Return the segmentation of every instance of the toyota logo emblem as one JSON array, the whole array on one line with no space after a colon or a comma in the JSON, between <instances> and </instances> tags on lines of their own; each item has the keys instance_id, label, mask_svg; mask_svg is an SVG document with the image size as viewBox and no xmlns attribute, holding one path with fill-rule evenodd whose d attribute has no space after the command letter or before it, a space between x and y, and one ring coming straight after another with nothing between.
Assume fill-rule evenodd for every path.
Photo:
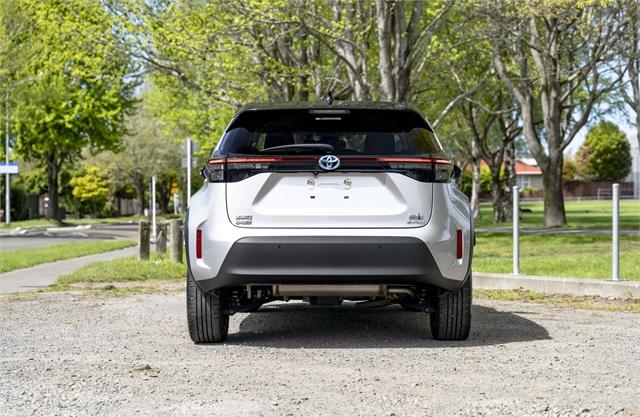
<instances>
[{"instance_id":1,"label":"toyota logo emblem","mask_svg":"<svg viewBox=\"0 0 640 417\"><path fill-rule=\"evenodd\" d=\"M329 171L337 169L340 165L340 159L337 157L333 155L325 155L320 158L318 162L319 166L321 169Z\"/></svg>"}]
</instances>

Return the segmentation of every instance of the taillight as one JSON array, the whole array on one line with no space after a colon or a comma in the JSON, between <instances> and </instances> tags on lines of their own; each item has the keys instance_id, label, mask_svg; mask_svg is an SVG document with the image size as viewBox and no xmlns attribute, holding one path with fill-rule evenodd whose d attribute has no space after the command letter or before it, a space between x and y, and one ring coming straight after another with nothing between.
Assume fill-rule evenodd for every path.
<instances>
[{"instance_id":1,"label":"taillight","mask_svg":"<svg viewBox=\"0 0 640 417\"><path fill-rule=\"evenodd\" d=\"M197 229L196 232L196 258L198 259L202 259L202 229Z\"/></svg>"},{"instance_id":2,"label":"taillight","mask_svg":"<svg viewBox=\"0 0 640 417\"><path fill-rule=\"evenodd\" d=\"M423 182L448 182L451 177L453 166L452 162L446 159L426 157L378 157L377 160L388 165L389 169L401 172L410 177Z\"/></svg>"},{"instance_id":3,"label":"taillight","mask_svg":"<svg viewBox=\"0 0 640 417\"><path fill-rule=\"evenodd\" d=\"M460 228L457 231L456 241L457 245L456 256L457 254L457 259L460 260L463 258L463 232Z\"/></svg>"},{"instance_id":4,"label":"taillight","mask_svg":"<svg viewBox=\"0 0 640 417\"><path fill-rule=\"evenodd\" d=\"M319 167L318 162L319 156L276 156L274 157L238 157L214 158L207 161L206 169L202 172L209 182L237 182L263 172L324 172ZM340 168L334 172L375 172L384 171L397 172L422 182L449 182L453 167L451 160L429 157L355 156L338 156L341 160Z\"/></svg>"},{"instance_id":5,"label":"taillight","mask_svg":"<svg viewBox=\"0 0 640 417\"><path fill-rule=\"evenodd\" d=\"M220 158L216 159L209 159L205 167L205 175L208 181L213 183L218 182L224 182L225 160L224 158Z\"/></svg>"},{"instance_id":6,"label":"taillight","mask_svg":"<svg viewBox=\"0 0 640 417\"><path fill-rule=\"evenodd\" d=\"M309 171L312 167L317 166L317 157L297 156L279 156L277 157L234 157L210 159L207 163L206 176L209 182L235 182L240 181L260 173L272 171Z\"/></svg>"}]
</instances>

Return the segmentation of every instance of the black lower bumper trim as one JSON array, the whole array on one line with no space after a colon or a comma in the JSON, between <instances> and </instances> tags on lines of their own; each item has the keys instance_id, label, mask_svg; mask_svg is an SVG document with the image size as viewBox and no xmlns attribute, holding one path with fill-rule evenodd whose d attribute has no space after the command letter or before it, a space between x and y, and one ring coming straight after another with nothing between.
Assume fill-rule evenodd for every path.
<instances>
[{"instance_id":1,"label":"black lower bumper trim","mask_svg":"<svg viewBox=\"0 0 640 417\"><path fill-rule=\"evenodd\" d=\"M415 237L282 237L251 237L243 238L234 243L223 263L217 276L207 279L196 281L203 291L208 292L219 288L240 286L250 284L384 284L407 285L432 285L453 291L460 287L462 281L448 279L442 276L433 257L424 242Z\"/></svg>"}]
</instances>

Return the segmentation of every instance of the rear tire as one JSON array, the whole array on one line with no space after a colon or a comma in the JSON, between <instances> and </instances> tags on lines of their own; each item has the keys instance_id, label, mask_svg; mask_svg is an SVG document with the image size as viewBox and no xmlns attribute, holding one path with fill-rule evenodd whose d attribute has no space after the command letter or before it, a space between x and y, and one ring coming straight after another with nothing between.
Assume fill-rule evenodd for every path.
<instances>
[{"instance_id":1,"label":"rear tire","mask_svg":"<svg viewBox=\"0 0 640 417\"><path fill-rule=\"evenodd\" d=\"M472 294L472 278L470 274L462 287L457 292L446 292L441 294L435 298L432 304L433 310L430 314L431 333L434 338L440 340L464 340L468 338L470 332L471 316Z\"/></svg>"},{"instance_id":2,"label":"rear tire","mask_svg":"<svg viewBox=\"0 0 640 417\"><path fill-rule=\"evenodd\" d=\"M229 316L223 313L223 299L218 295L213 293L207 294L203 293L196 283L193 277L188 272L187 279L187 317L190 337L196 343L217 343L225 341L228 334Z\"/></svg>"}]
</instances>

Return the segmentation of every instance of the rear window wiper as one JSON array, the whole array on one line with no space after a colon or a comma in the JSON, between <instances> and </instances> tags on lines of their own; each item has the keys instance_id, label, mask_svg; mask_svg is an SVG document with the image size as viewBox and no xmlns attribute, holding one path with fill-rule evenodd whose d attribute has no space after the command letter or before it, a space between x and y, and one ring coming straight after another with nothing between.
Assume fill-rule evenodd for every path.
<instances>
[{"instance_id":1,"label":"rear window wiper","mask_svg":"<svg viewBox=\"0 0 640 417\"><path fill-rule=\"evenodd\" d=\"M292 152L325 152L330 153L334 151L334 147L329 144L319 143L317 144L295 144L278 146L266 148L262 150L262 153L269 153Z\"/></svg>"}]
</instances>

